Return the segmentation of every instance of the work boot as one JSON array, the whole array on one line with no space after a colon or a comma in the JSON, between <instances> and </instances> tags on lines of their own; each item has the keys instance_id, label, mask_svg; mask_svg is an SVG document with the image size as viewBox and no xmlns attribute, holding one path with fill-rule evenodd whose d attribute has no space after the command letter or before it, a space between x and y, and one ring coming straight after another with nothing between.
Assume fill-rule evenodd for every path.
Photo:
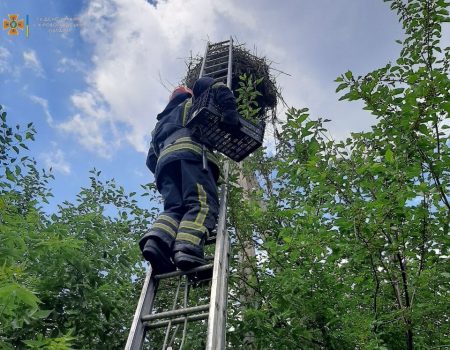
<instances>
[{"instance_id":1,"label":"work boot","mask_svg":"<svg viewBox=\"0 0 450 350\"><path fill-rule=\"evenodd\" d=\"M176 266L181 270L186 271L206 264L206 263L205 259L180 251L174 253L174 261Z\"/></svg>"},{"instance_id":2,"label":"work boot","mask_svg":"<svg viewBox=\"0 0 450 350\"><path fill-rule=\"evenodd\" d=\"M179 269L184 271L189 270L196 267L204 265L207 263L204 257L204 252L203 250L205 237L198 246L180 241L175 242L174 254L173 259L175 264Z\"/></svg>"},{"instance_id":3,"label":"work boot","mask_svg":"<svg viewBox=\"0 0 450 350\"><path fill-rule=\"evenodd\" d=\"M153 270L153 274L163 274L177 270L170 258L171 254L170 248L160 240L156 237L150 237L147 241L142 252L145 260L149 261L151 265Z\"/></svg>"}]
</instances>

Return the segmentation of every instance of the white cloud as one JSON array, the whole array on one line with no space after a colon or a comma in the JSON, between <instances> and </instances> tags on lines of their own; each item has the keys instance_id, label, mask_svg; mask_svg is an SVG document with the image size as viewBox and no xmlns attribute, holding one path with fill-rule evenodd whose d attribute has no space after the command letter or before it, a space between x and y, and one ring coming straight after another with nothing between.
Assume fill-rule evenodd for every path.
<instances>
[{"instance_id":1,"label":"white cloud","mask_svg":"<svg viewBox=\"0 0 450 350\"><path fill-rule=\"evenodd\" d=\"M146 140L156 121L156 116L165 106L169 92L164 89L160 82L159 75L176 85L185 73L185 65L180 56L203 51L207 37L222 40L223 36L217 31L222 30L226 18L234 24L244 25L245 20L251 26L252 20L251 15L231 16L235 10L232 4L223 5L221 1L215 0L198 1L194 0L176 0L159 2L156 7L142 0L92 0L81 17L81 34L86 41L93 44L94 52L92 59L94 67L86 76L88 86L85 91L75 93L71 99L78 112L61 125L62 129L74 133L81 144L103 156L109 156L124 140L134 146L137 151L145 152L147 147Z\"/></svg>"},{"instance_id":2,"label":"white cloud","mask_svg":"<svg viewBox=\"0 0 450 350\"><path fill-rule=\"evenodd\" d=\"M83 62L73 59L67 57L63 57L58 61L56 70L60 73L64 73L68 71L72 71L85 73L86 72L86 68Z\"/></svg>"},{"instance_id":3,"label":"white cloud","mask_svg":"<svg viewBox=\"0 0 450 350\"><path fill-rule=\"evenodd\" d=\"M78 92L71 96L71 102L79 112L67 121L57 125L62 130L75 135L79 143L87 149L92 151L105 158L111 158L114 152L120 145L124 137L117 129L117 123L121 122L110 117L111 111L109 110L104 101L98 93L91 89L90 91Z\"/></svg>"},{"instance_id":4,"label":"white cloud","mask_svg":"<svg viewBox=\"0 0 450 350\"><path fill-rule=\"evenodd\" d=\"M20 74L20 70L19 66L14 64L13 55L9 50L5 47L0 46L0 72L3 76L2 78L2 82L7 85L11 82L15 83L19 82Z\"/></svg>"},{"instance_id":5,"label":"white cloud","mask_svg":"<svg viewBox=\"0 0 450 350\"><path fill-rule=\"evenodd\" d=\"M23 58L25 63L25 67L32 69L39 76L43 77L43 69L41 64L34 50L23 51Z\"/></svg>"},{"instance_id":6,"label":"white cloud","mask_svg":"<svg viewBox=\"0 0 450 350\"><path fill-rule=\"evenodd\" d=\"M4 47L0 47L0 74L7 72L10 70L10 64L9 59L11 55L8 49Z\"/></svg>"},{"instance_id":7,"label":"white cloud","mask_svg":"<svg viewBox=\"0 0 450 350\"><path fill-rule=\"evenodd\" d=\"M56 148L46 153L41 153L40 156L44 163L47 168L52 168L53 170L61 173L67 175L71 173L71 168L70 164L66 161L64 152L60 149L55 147L57 147L56 143L52 142L52 145Z\"/></svg>"},{"instance_id":8,"label":"white cloud","mask_svg":"<svg viewBox=\"0 0 450 350\"><path fill-rule=\"evenodd\" d=\"M46 123L47 121L48 125L53 126L53 120L54 120L49 110L48 104L48 100L45 99L34 95L31 95L30 98L33 102L41 106L42 107L46 118Z\"/></svg>"},{"instance_id":9,"label":"white cloud","mask_svg":"<svg viewBox=\"0 0 450 350\"><path fill-rule=\"evenodd\" d=\"M81 145L103 157L107 158L111 158L113 149L110 146L104 136L104 131L101 129L102 125L97 121L89 117L83 117L79 114L77 114L68 121L59 125L61 130L75 134Z\"/></svg>"}]
</instances>

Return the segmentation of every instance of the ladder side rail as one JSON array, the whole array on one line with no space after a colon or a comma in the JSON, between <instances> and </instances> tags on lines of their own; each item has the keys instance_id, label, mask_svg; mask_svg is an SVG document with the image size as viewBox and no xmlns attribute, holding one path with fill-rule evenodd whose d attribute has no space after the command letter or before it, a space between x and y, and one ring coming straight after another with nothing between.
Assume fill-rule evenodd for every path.
<instances>
[{"instance_id":1,"label":"ladder side rail","mask_svg":"<svg viewBox=\"0 0 450 350\"><path fill-rule=\"evenodd\" d=\"M227 81L227 85L230 90L232 90L232 70L233 52L233 40L231 36L230 38L229 50L228 61L228 68Z\"/></svg>"},{"instance_id":2,"label":"ladder side rail","mask_svg":"<svg viewBox=\"0 0 450 350\"><path fill-rule=\"evenodd\" d=\"M217 234L217 238L212 282L209 313L208 323L207 340L206 350L218 350L223 349L223 347L219 347L217 335L218 332L222 332L219 328L219 319L223 314L223 309L220 305L222 300L221 291L223 288L223 282L221 276L223 274L222 263L224 255L224 251L228 237L228 233L226 229L226 214L227 202L228 182L229 162L225 160L224 169L224 183L221 189L221 196L219 214L219 218Z\"/></svg>"},{"instance_id":3,"label":"ladder side rail","mask_svg":"<svg viewBox=\"0 0 450 350\"><path fill-rule=\"evenodd\" d=\"M218 316L219 316L217 340L219 350L220 349L226 349L226 334L227 312L228 290L229 256L230 242L228 232L224 238L224 243L222 261L222 272L220 276L221 280L221 292L219 302L220 307Z\"/></svg>"},{"instance_id":4,"label":"ladder side rail","mask_svg":"<svg viewBox=\"0 0 450 350\"><path fill-rule=\"evenodd\" d=\"M207 57L209 46L209 40L206 45L204 57L203 59L201 68L199 73L199 77L200 79L203 75L204 70L205 66L205 64Z\"/></svg>"},{"instance_id":5,"label":"ladder side rail","mask_svg":"<svg viewBox=\"0 0 450 350\"><path fill-rule=\"evenodd\" d=\"M229 257L230 241L226 227L224 224L224 235L223 250L221 262L222 264L221 268L222 272L219 277L221 280L221 292L219 302L220 309L218 310L219 314L218 315L219 319L218 326L217 343L219 349L226 349L226 324L227 310L228 288L228 278L229 268L228 263ZM232 78L233 46L233 39L230 35L229 46L228 63L227 86L232 92ZM226 225L226 205L225 207L224 221ZM228 185L227 187L226 197L228 194ZM230 167L228 163L226 167ZM228 175L227 177L227 184L228 182Z\"/></svg>"},{"instance_id":6,"label":"ladder side rail","mask_svg":"<svg viewBox=\"0 0 450 350\"><path fill-rule=\"evenodd\" d=\"M230 245L228 233L226 226L227 203L228 195L228 185L229 161L226 160L224 166L224 183L222 186L219 214L218 233L217 231L218 240L216 244L215 261L211 291L206 350L220 350L225 349L226 339L226 320L228 265L229 245ZM232 85L233 40L230 36L228 59L227 86L231 91Z\"/></svg>"},{"instance_id":7,"label":"ladder side rail","mask_svg":"<svg viewBox=\"0 0 450 350\"><path fill-rule=\"evenodd\" d=\"M149 314L152 308L154 299L156 292L158 281L151 277L152 271L151 265L149 266L144 282L144 284L138 303L134 316L132 324L125 348L125 350L141 350L144 342L145 336L145 325L141 319L143 315Z\"/></svg>"}]
</instances>

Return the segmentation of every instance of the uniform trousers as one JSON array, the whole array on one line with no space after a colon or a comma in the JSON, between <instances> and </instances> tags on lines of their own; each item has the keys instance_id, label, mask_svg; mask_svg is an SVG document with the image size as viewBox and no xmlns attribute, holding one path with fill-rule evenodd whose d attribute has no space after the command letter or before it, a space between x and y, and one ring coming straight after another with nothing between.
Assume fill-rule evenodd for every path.
<instances>
[{"instance_id":1,"label":"uniform trousers","mask_svg":"<svg viewBox=\"0 0 450 350\"><path fill-rule=\"evenodd\" d=\"M217 184L211 170L204 172L201 160L187 160L181 159L169 163L159 172L157 182L159 191L164 201L164 210L159 216L148 233L141 238L140 244L142 249L148 239L159 239L165 246L165 250L169 249L174 253L178 251L203 258L203 246L205 240L216 225L219 207Z\"/></svg>"}]
</instances>

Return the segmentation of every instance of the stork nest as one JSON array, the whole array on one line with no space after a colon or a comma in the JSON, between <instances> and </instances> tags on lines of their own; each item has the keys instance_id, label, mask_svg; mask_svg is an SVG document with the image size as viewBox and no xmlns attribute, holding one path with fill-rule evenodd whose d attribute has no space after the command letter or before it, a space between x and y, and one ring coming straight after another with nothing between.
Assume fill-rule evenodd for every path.
<instances>
[{"instance_id":1,"label":"stork nest","mask_svg":"<svg viewBox=\"0 0 450 350\"><path fill-rule=\"evenodd\" d=\"M257 85L257 90L262 94L256 98L257 106L261 108L257 116L258 119L265 120L269 117L269 112L274 112L277 104L277 98L279 95L274 77L270 73L270 64L265 57L257 57L240 45L233 47L233 60L232 83L232 89L236 97L238 97L238 92L240 76L244 74L250 75L254 81L262 77L264 79ZM187 74L182 83L191 89L199 76L201 68L202 62L201 57L193 58L187 61L188 70Z\"/></svg>"}]
</instances>

